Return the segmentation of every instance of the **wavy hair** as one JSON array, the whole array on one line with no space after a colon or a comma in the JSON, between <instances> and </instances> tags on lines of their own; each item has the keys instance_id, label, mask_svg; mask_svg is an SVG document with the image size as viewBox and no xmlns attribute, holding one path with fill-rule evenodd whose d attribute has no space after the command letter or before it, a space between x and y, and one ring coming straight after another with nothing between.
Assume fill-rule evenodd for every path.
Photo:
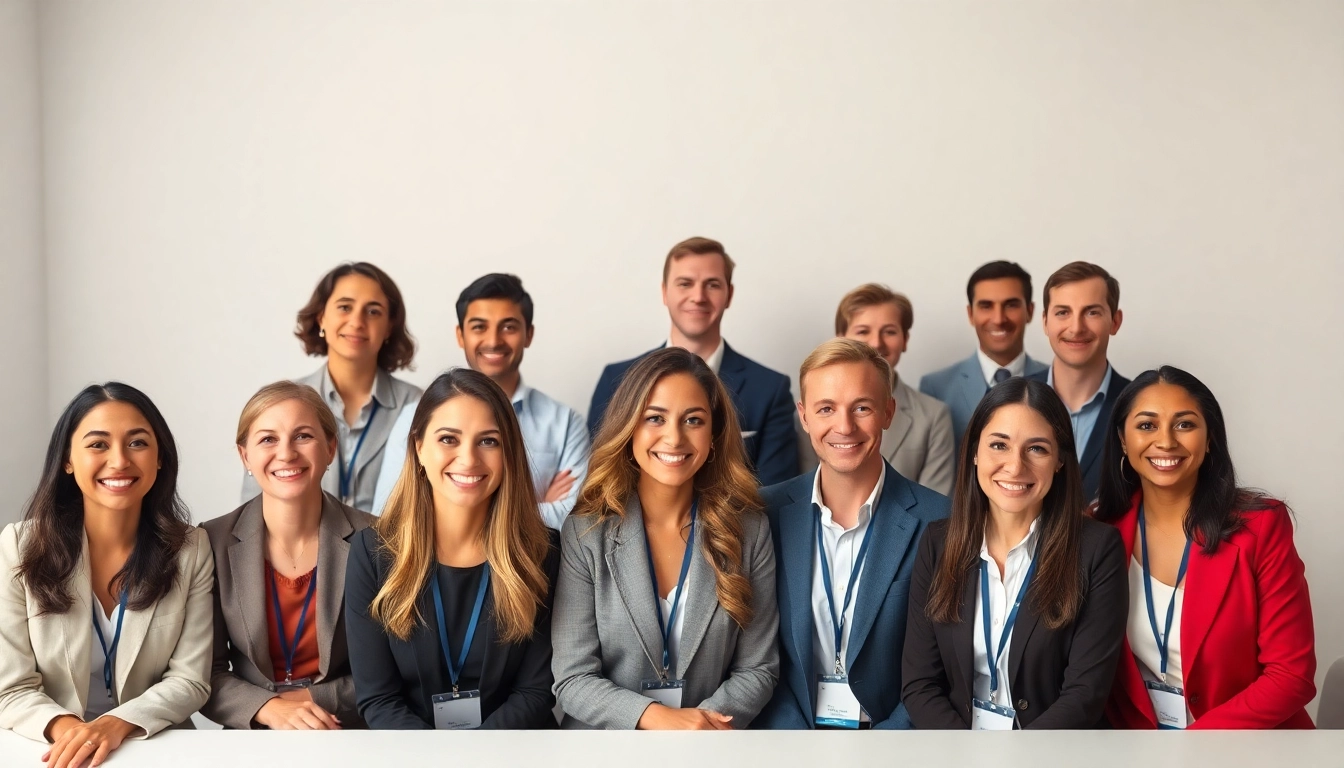
<instances>
[{"instance_id":1,"label":"wavy hair","mask_svg":"<svg viewBox=\"0 0 1344 768\"><path fill-rule=\"evenodd\" d=\"M328 353L327 340L321 336L318 322L340 278L355 274L370 278L379 284L388 301L389 337L378 352L377 366L388 373L404 368L411 369L416 347L414 339L407 327L404 301L397 285L382 269L368 262L343 263L321 277L307 303L298 311L294 334L301 342L307 355L325 357Z\"/></svg>"}]
</instances>

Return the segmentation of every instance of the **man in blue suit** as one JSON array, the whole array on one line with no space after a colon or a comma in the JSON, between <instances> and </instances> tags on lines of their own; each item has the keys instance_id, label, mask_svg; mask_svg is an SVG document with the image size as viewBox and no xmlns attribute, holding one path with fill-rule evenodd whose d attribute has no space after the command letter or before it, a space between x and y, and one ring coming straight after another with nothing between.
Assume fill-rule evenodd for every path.
<instances>
[{"instance_id":1,"label":"man in blue suit","mask_svg":"<svg viewBox=\"0 0 1344 768\"><path fill-rule=\"evenodd\" d=\"M1108 341L1120 328L1124 316L1119 305L1120 287L1118 281L1099 265L1078 261L1062 267L1049 277L1043 291L1043 326L1054 354L1053 363L1045 370L1027 376L1052 386L1069 411L1077 447L1086 500L1097 498L1101 471L1100 456L1114 401L1130 381L1114 370L1108 360Z\"/></svg>"},{"instance_id":2,"label":"man in blue suit","mask_svg":"<svg viewBox=\"0 0 1344 768\"><path fill-rule=\"evenodd\" d=\"M675 245L666 257L663 272L662 297L672 322L668 340L663 346L681 347L700 356L718 376L728 390L735 405L748 459L754 468L759 482L765 486L788 479L798 472L798 455L789 378L741 355L723 340L720 328L724 311L730 306L733 295L732 274L735 265L720 242L696 236ZM601 374L588 413L588 430L595 439L607 406L627 370L643 356L608 365Z\"/></svg>"},{"instance_id":3,"label":"man in blue suit","mask_svg":"<svg viewBox=\"0 0 1344 768\"><path fill-rule=\"evenodd\" d=\"M1013 376L1023 376L1045 371L1047 366L1028 357L1024 348L1024 334L1034 315L1031 277L1018 263L995 261L984 265L973 273L967 285L968 318L978 337L979 347L972 356L947 368L922 376L918 390L944 402L950 410L956 443L958 447L974 409L991 386Z\"/></svg>"},{"instance_id":4,"label":"man in blue suit","mask_svg":"<svg viewBox=\"0 0 1344 768\"><path fill-rule=\"evenodd\" d=\"M890 367L877 352L861 342L842 338L824 342L802 363L798 413L820 462L818 470L761 491L774 538L780 623L781 675L773 696L751 727L773 729L847 728L907 729L912 726L900 699L909 584L920 538L929 523L949 516L948 498L904 478L882 458L881 439L895 412Z\"/></svg>"}]
</instances>

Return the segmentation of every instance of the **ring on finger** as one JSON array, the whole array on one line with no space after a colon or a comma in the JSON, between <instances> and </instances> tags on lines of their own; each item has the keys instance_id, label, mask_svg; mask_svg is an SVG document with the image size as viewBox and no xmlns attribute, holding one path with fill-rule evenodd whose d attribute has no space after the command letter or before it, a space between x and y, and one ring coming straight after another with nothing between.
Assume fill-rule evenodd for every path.
<instances>
[{"instance_id":1,"label":"ring on finger","mask_svg":"<svg viewBox=\"0 0 1344 768\"><path fill-rule=\"evenodd\" d=\"M86 740L84 743L85 746L94 747L96 748L96 744L90 740Z\"/></svg>"}]
</instances>

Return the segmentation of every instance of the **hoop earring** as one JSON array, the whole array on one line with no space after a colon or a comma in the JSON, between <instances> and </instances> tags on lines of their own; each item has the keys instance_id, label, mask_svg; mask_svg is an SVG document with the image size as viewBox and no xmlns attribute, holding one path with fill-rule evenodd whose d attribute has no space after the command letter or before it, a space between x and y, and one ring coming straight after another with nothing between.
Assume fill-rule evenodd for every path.
<instances>
[{"instance_id":1,"label":"hoop earring","mask_svg":"<svg viewBox=\"0 0 1344 768\"><path fill-rule=\"evenodd\" d=\"M1120 470L1122 477L1125 469L1126 457L1122 452L1120 459Z\"/></svg>"},{"instance_id":2,"label":"hoop earring","mask_svg":"<svg viewBox=\"0 0 1344 768\"><path fill-rule=\"evenodd\" d=\"M707 459L706 464L710 464L713 463L716 454L715 450L711 447L709 458Z\"/></svg>"}]
</instances>

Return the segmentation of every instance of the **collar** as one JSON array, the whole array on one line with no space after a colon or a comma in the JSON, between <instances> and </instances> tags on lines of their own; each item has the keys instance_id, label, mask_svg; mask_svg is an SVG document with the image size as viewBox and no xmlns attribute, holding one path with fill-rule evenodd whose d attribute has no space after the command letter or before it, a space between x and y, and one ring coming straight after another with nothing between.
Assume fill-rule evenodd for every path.
<instances>
[{"instance_id":1,"label":"collar","mask_svg":"<svg viewBox=\"0 0 1344 768\"><path fill-rule=\"evenodd\" d=\"M886 468L884 467L872 491L860 508L857 518L856 528L864 525L871 519L872 513L881 496L886 474ZM820 465L814 473L811 502L821 510L823 524L830 524L832 520L832 512L822 499L820 488L820 473L821 469Z\"/></svg>"},{"instance_id":2,"label":"collar","mask_svg":"<svg viewBox=\"0 0 1344 768\"><path fill-rule=\"evenodd\" d=\"M1000 367L1007 368L1012 376L1023 376L1025 372L1026 360L1026 353L1025 349L1013 360L1005 366L1001 366L990 358L983 350L977 348L976 354L979 362L984 380L987 386L992 386L994 382L994 374Z\"/></svg>"},{"instance_id":3,"label":"collar","mask_svg":"<svg viewBox=\"0 0 1344 768\"><path fill-rule=\"evenodd\" d=\"M371 395L374 400L378 402L380 408L390 409L395 407L395 401L391 374L379 368L376 373ZM322 371L321 393L325 401L330 405L341 401L339 393L336 389L328 368L324 364ZM333 408L339 419L341 418L341 410Z\"/></svg>"},{"instance_id":4,"label":"collar","mask_svg":"<svg viewBox=\"0 0 1344 768\"><path fill-rule=\"evenodd\" d=\"M1084 404L1083 407L1105 400L1108 394L1113 372L1112 368L1108 362L1105 373L1098 389ZM1054 365L1053 361L1047 370L1047 385L1053 389L1053 369Z\"/></svg>"},{"instance_id":5,"label":"collar","mask_svg":"<svg viewBox=\"0 0 1344 768\"><path fill-rule=\"evenodd\" d=\"M520 376L518 385L511 399L514 408L516 413L520 413L523 408L532 389L528 387Z\"/></svg>"},{"instance_id":6,"label":"collar","mask_svg":"<svg viewBox=\"0 0 1344 768\"><path fill-rule=\"evenodd\" d=\"M1040 520L1039 515L1031 524L1028 533L1023 540L1009 550L1008 557L1012 557L1016 553L1024 551L1028 558L1034 558L1038 540L1038 524ZM987 548L987 543L982 535L982 545L980 551L980 559L990 562L994 562Z\"/></svg>"},{"instance_id":7,"label":"collar","mask_svg":"<svg viewBox=\"0 0 1344 768\"><path fill-rule=\"evenodd\" d=\"M719 346L707 357L703 358L707 366L717 375L720 370L726 347L726 340L721 336ZM664 344L664 349L675 346L672 342L670 336Z\"/></svg>"}]
</instances>

